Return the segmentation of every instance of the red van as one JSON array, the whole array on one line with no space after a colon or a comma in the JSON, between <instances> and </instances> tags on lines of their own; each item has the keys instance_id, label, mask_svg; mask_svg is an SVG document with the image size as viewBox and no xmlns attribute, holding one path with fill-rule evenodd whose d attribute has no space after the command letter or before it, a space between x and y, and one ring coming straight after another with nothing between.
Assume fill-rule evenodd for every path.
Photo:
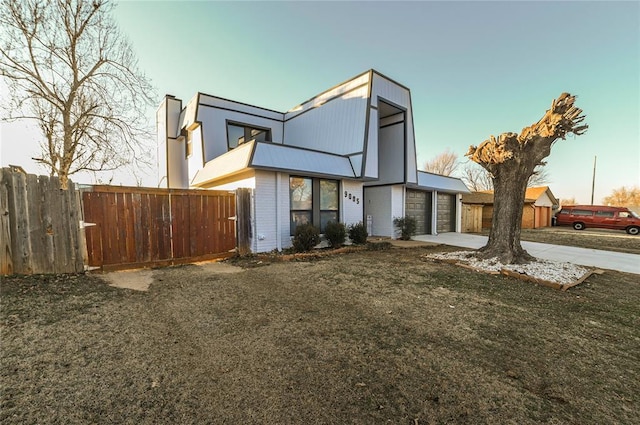
<instances>
[{"instance_id":1,"label":"red van","mask_svg":"<svg viewBox=\"0 0 640 425\"><path fill-rule=\"evenodd\" d=\"M582 230L588 227L593 228L601 228L623 230L632 235L638 235L640 232L640 216L626 208L622 207L599 206L589 205L573 205L571 206L564 206L557 214L555 218L555 225L560 226L571 226L577 230Z\"/></svg>"}]
</instances>

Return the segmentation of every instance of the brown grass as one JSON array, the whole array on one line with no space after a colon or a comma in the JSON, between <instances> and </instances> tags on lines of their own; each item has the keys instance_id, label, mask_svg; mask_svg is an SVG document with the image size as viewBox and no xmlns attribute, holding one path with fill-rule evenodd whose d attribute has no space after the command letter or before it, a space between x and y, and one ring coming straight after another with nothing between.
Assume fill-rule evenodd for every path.
<instances>
[{"instance_id":1,"label":"brown grass","mask_svg":"<svg viewBox=\"0 0 640 425\"><path fill-rule=\"evenodd\" d=\"M593 249L636 254L640 254L640 236L635 236L629 235L620 230L598 229L586 229L578 232L570 227L561 226L563 227L551 227L535 229L523 229L521 233L521 240L562 245ZM483 235L488 235L489 231L483 231Z\"/></svg>"},{"instance_id":2,"label":"brown grass","mask_svg":"<svg viewBox=\"0 0 640 425\"><path fill-rule=\"evenodd\" d=\"M502 276L485 275L451 265L425 261L420 256L441 247L355 252L291 262L247 261L251 267L232 274L218 274L194 265L155 270L149 293L107 287L97 276L5 278L2 282L1 423L6 424L166 423L355 424L429 424L452 423L477 424L574 424L637 423L640 388L639 356L640 336L640 283L637 275L609 272L594 277L565 293Z\"/></svg>"}]
</instances>

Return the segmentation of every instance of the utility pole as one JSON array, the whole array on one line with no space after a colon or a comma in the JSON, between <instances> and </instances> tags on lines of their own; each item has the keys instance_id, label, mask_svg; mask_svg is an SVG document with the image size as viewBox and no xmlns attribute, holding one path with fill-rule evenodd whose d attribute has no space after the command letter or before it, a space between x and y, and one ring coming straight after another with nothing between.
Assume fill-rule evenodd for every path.
<instances>
[{"instance_id":1,"label":"utility pole","mask_svg":"<svg viewBox=\"0 0 640 425\"><path fill-rule=\"evenodd\" d=\"M593 175L592 182L591 201L591 205L594 205L594 196L595 182L596 170L596 166L597 156L594 156Z\"/></svg>"}]
</instances>

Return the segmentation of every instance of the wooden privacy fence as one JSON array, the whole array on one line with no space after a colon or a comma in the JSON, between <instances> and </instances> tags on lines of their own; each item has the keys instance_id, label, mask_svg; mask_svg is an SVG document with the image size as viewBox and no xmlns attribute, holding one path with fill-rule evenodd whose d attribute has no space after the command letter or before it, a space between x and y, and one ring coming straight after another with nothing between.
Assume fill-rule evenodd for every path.
<instances>
[{"instance_id":1,"label":"wooden privacy fence","mask_svg":"<svg viewBox=\"0 0 640 425\"><path fill-rule=\"evenodd\" d=\"M0 275L13 274L62 273L82 272L84 268L83 260L84 244L80 229L81 211L79 197L71 180L67 190L60 189L59 178L33 175L3 167L0 171L0 250Z\"/></svg>"},{"instance_id":2,"label":"wooden privacy fence","mask_svg":"<svg viewBox=\"0 0 640 425\"><path fill-rule=\"evenodd\" d=\"M94 186L82 192L88 261L89 267L100 267L105 270L169 264L209 259L227 255L236 248L235 211L235 193L222 191L159 189L107 186Z\"/></svg>"}]
</instances>

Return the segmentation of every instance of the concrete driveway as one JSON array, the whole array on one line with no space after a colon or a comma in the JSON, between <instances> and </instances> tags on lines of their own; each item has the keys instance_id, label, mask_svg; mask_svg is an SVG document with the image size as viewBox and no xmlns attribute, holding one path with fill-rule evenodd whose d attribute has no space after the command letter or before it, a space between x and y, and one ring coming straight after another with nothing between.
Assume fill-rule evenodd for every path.
<instances>
[{"instance_id":1,"label":"concrete driveway","mask_svg":"<svg viewBox=\"0 0 640 425\"><path fill-rule=\"evenodd\" d=\"M530 254L536 257L548 260L566 262L586 266L620 271L629 273L640 274L640 255L574 247L522 241L522 246ZM476 249L482 247L487 243L488 237L484 236L464 233L449 232L436 235L424 235L414 236L413 240Z\"/></svg>"}]
</instances>

